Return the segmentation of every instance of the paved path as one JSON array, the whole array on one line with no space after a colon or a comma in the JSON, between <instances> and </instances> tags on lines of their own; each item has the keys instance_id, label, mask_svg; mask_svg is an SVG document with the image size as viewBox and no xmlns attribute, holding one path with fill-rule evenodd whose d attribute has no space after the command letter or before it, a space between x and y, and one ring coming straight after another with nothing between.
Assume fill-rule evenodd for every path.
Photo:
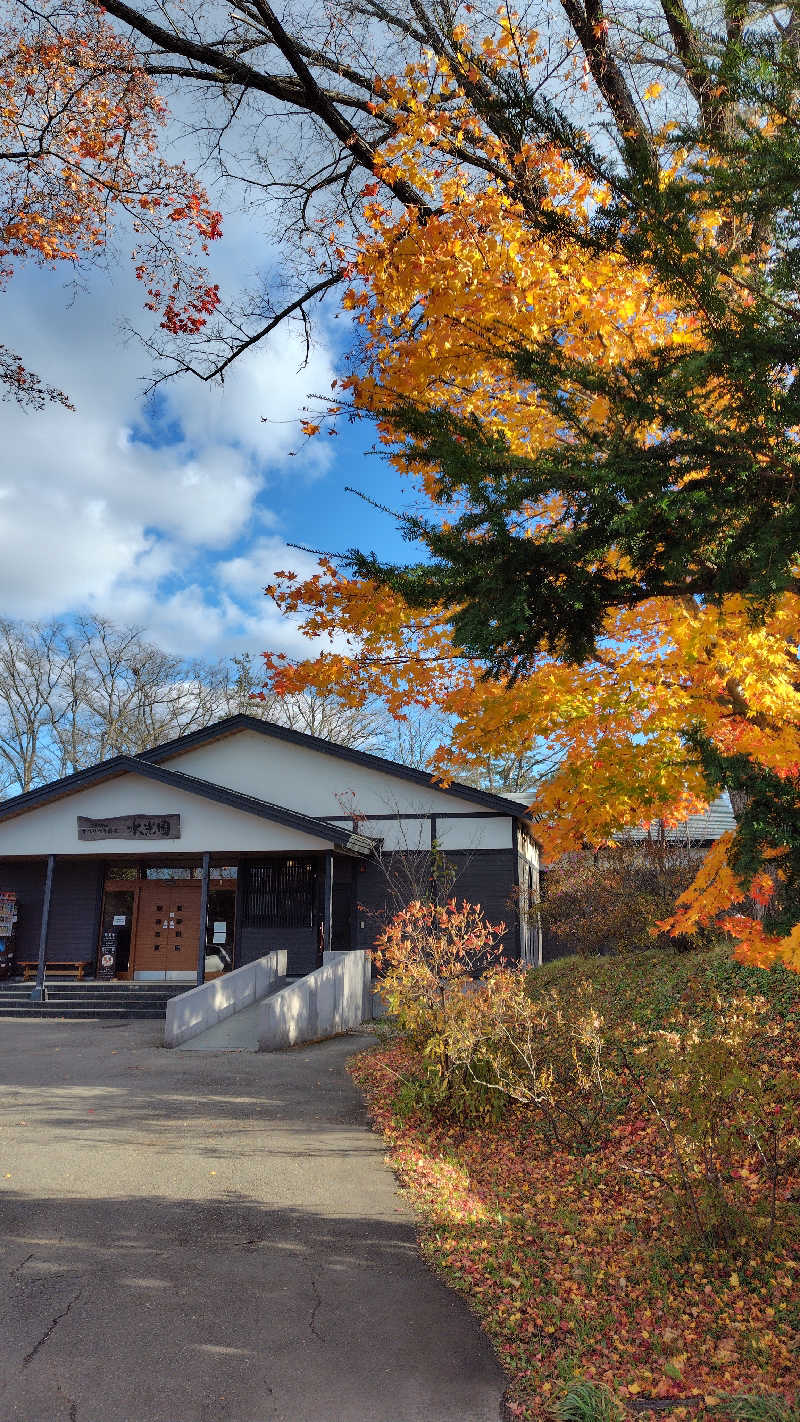
<instances>
[{"instance_id":1,"label":"paved path","mask_svg":"<svg viewBox=\"0 0 800 1422\"><path fill-rule=\"evenodd\" d=\"M159 1046L160 1023L116 1024L5 1020L0 1026L0 1267L0 1422L496 1422L504 1378L467 1309L424 1268L415 1249L413 1224L382 1162L382 1143L365 1128L362 1106L342 1064L358 1043L351 1038L277 1055L170 1053Z\"/></svg>"}]
</instances>

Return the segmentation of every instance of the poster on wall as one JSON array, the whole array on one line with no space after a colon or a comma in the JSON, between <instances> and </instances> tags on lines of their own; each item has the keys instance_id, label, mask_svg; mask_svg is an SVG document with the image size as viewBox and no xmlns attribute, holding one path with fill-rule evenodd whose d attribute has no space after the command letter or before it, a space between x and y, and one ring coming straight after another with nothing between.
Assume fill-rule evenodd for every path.
<instances>
[{"instance_id":1,"label":"poster on wall","mask_svg":"<svg viewBox=\"0 0 800 1422\"><path fill-rule=\"evenodd\" d=\"M0 891L0 939L7 939L13 932L17 917L16 893L12 891Z\"/></svg>"},{"instance_id":2,"label":"poster on wall","mask_svg":"<svg viewBox=\"0 0 800 1422\"><path fill-rule=\"evenodd\" d=\"M110 839L154 840L161 839L177 839L181 837L180 814L151 814L138 813L97 819L77 815L77 831L79 841L90 841Z\"/></svg>"},{"instance_id":3,"label":"poster on wall","mask_svg":"<svg viewBox=\"0 0 800 1422\"><path fill-rule=\"evenodd\" d=\"M101 938L98 973L98 977L102 979L111 979L115 975L118 944L118 931L115 927L104 931Z\"/></svg>"}]
</instances>

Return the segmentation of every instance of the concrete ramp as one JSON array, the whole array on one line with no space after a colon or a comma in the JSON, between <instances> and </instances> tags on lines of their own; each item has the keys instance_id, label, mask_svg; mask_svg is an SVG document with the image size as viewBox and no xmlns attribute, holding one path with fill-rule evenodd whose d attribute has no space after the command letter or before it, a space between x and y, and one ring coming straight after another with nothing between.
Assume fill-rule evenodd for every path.
<instances>
[{"instance_id":1,"label":"concrete ramp","mask_svg":"<svg viewBox=\"0 0 800 1422\"><path fill-rule=\"evenodd\" d=\"M273 1051L332 1036L354 1029L372 1016L371 957L366 951L324 952L322 967L265 998L258 1006L258 1043L260 1051Z\"/></svg>"},{"instance_id":2,"label":"concrete ramp","mask_svg":"<svg viewBox=\"0 0 800 1422\"><path fill-rule=\"evenodd\" d=\"M184 1046L228 1021L242 1015L264 998L285 980L287 961L287 950L280 950L266 955L253 962L171 999L167 1006L165 1033L165 1045L170 1048Z\"/></svg>"},{"instance_id":3,"label":"concrete ramp","mask_svg":"<svg viewBox=\"0 0 800 1422\"><path fill-rule=\"evenodd\" d=\"M194 1050L215 1052L232 1051L244 1051L257 1052L259 1048L258 1038L261 1002L257 1001L218 1022L192 1038L179 1044L179 1050ZM272 991L279 991L286 981L282 977L275 981Z\"/></svg>"},{"instance_id":4,"label":"concrete ramp","mask_svg":"<svg viewBox=\"0 0 800 1422\"><path fill-rule=\"evenodd\" d=\"M168 1005L165 1045L187 1050L212 1051L274 1051L352 1031L374 1015L370 955L362 950L324 953L322 967L301 978L288 981L285 976L286 952L278 952L183 994Z\"/></svg>"}]
</instances>

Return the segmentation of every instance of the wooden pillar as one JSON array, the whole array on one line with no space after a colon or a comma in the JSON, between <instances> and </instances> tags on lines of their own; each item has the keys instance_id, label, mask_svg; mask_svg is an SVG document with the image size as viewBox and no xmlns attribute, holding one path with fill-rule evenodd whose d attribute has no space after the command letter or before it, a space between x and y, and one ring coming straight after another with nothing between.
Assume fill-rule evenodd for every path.
<instances>
[{"instance_id":1,"label":"wooden pillar","mask_svg":"<svg viewBox=\"0 0 800 1422\"><path fill-rule=\"evenodd\" d=\"M528 885L523 888L520 878L520 854L521 836L518 822L514 819L512 823L512 896L516 909L516 952L517 962L525 962L523 948L529 945L529 920L527 933L523 928L523 918L525 910L525 893Z\"/></svg>"},{"instance_id":2,"label":"wooden pillar","mask_svg":"<svg viewBox=\"0 0 800 1422\"><path fill-rule=\"evenodd\" d=\"M209 883L210 854L205 852L202 859L201 899L200 908L200 922L196 984L199 986L203 984L205 971L205 961Z\"/></svg>"},{"instance_id":3,"label":"wooden pillar","mask_svg":"<svg viewBox=\"0 0 800 1422\"><path fill-rule=\"evenodd\" d=\"M46 955L48 924L51 904L55 856L51 854L48 857L43 898L39 948L36 982L31 995L31 1001L43 1001L45 996L44 983L46 967Z\"/></svg>"},{"instance_id":4,"label":"wooden pillar","mask_svg":"<svg viewBox=\"0 0 800 1422\"><path fill-rule=\"evenodd\" d=\"M332 909L333 887L333 851L327 851L325 857L323 893L323 951L330 951L332 947Z\"/></svg>"},{"instance_id":5,"label":"wooden pillar","mask_svg":"<svg viewBox=\"0 0 800 1422\"><path fill-rule=\"evenodd\" d=\"M231 967L235 969L240 966L242 930L243 923L245 896L245 876L248 872L248 862L240 859L237 864L237 874L234 911L234 936Z\"/></svg>"},{"instance_id":6,"label":"wooden pillar","mask_svg":"<svg viewBox=\"0 0 800 1422\"><path fill-rule=\"evenodd\" d=\"M360 883L359 879L362 863L360 859L353 858L351 866L351 909L350 932L350 949L357 949L360 944L360 930L359 905L360 895L359 891Z\"/></svg>"}]
</instances>

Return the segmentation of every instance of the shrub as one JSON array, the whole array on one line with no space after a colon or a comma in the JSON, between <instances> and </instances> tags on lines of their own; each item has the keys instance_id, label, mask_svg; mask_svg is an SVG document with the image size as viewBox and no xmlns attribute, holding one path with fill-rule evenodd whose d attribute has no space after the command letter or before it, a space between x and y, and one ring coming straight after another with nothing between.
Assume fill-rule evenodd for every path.
<instances>
[{"instance_id":1,"label":"shrub","mask_svg":"<svg viewBox=\"0 0 800 1422\"><path fill-rule=\"evenodd\" d=\"M443 905L417 900L400 910L378 936L373 957L381 976L381 991L388 1008L403 1032L415 1043L424 1046L431 1038L441 1034L443 1025L451 1015L461 1013L467 992L480 974L501 960L499 941L505 931L505 924L491 924L485 918L480 907L463 901L460 906L452 899Z\"/></svg>"},{"instance_id":2,"label":"shrub","mask_svg":"<svg viewBox=\"0 0 800 1422\"><path fill-rule=\"evenodd\" d=\"M504 965L497 945L504 926L488 924L477 906L451 901L444 906L415 902L396 915L379 939L376 957L384 974L381 988L398 1026L420 1055L419 1071L400 1086L399 1106L467 1121L497 1117L509 1102L536 1113L550 1142L559 1149L584 1151L612 1142L623 1167L660 1185L693 1235L729 1249L748 1235L762 1247L769 1245L779 1220L788 1179L800 1164L800 1084L795 1073L764 1065L780 1055L774 1048L785 1026L764 998L732 990L723 998L712 973L655 994L660 1011L635 1013L619 981L624 960L606 964L593 975L580 970L549 980ZM611 1129L635 1098L641 1131ZM636 990L647 995L651 986L645 973Z\"/></svg>"},{"instance_id":3,"label":"shrub","mask_svg":"<svg viewBox=\"0 0 800 1422\"><path fill-rule=\"evenodd\" d=\"M596 852L574 852L563 855L545 875L546 892L540 908L543 926L555 940L560 951L588 955L629 952L650 945L658 921L673 914L677 898L692 882L698 865L687 843L668 841L664 837L606 846ZM681 946L698 946L687 939Z\"/></svg>"},{"instance_id":4,"label":"shrub","mask_svg":"<svg viewBox=\"0 0 800 1422\"><path fill-rule=\"evenodd\" d=\"M487 1072L486 1084L523 1106L537 1109L550 1141L564 1149L588 1149L599 1139L623 1105L618 1089L619 1080L607 1055L605 1027L591 983L580 983L568 998L553 989L532 1001L524 972L506 971L491 976L481 1004L483 1037L477 1057Z\"/></svg>"},{"instance_id":5,"label":"shrub","mask_svg":"<svg viewBox=\"0 0 800 1422\"><path fill-rule=\"evenodd\" d=\"M649 1034L635 1049L618 1043L617 1054L645 1112L660 1131L664 1146L662 1170L639 1170L659 1182L684 1209L694 1233L728 1247L746 1231L755 1231L762 1245L770 1243L777 1221L780 1187L800 1163L797 1117L800 1094L794 1073L766 1073L760 1048L766 1002L740 995L725 1003L719 998L712 1022L678 1013L666 1029Z\"/></svg>"},{"instance_id":6,"label":"shrub","mask_svg":"<svg viewBox=\"0 0 800 1422\"><path fill-rule=\"evenodd\" d=\"M441 907L417 902L398 913L378 940L376 958L383 972L382 993L401 1031L421 1053L422 1071L414 1083L405 1083L402 1106L462 1118L496 1117L510 1101L537 1110L553 1143L563 1148L589 1148L620 1105L606 1060L603 1022L595 1004L590 983L567 995L555 990L534 1002L527 990L525 972L503 966L496 943L504 926L488 924L476 906L451 902Z\"/></svg>"},{"instance_id":7,"label":"shrub","mask_svg":"<svg viewBox=\"0 0 800 1422\"><path fill-rule=\"evenodd\" d=\"M500 941L506 925L488 923L479 906L451 901L441 905L416 900L398 912L377 939L374 957L381 976L381 993L400 1031L421 1051L423 1067L420 1077L405 1084L404 1103L406 1110L414 1105L440 1114L471 1118L496 1115L503 1105L499 1094L488 1084L486 1064L481 1055L485 1037L484 988L478 975L493 973L501 959Z\"/></svg>"}]
</instances>

